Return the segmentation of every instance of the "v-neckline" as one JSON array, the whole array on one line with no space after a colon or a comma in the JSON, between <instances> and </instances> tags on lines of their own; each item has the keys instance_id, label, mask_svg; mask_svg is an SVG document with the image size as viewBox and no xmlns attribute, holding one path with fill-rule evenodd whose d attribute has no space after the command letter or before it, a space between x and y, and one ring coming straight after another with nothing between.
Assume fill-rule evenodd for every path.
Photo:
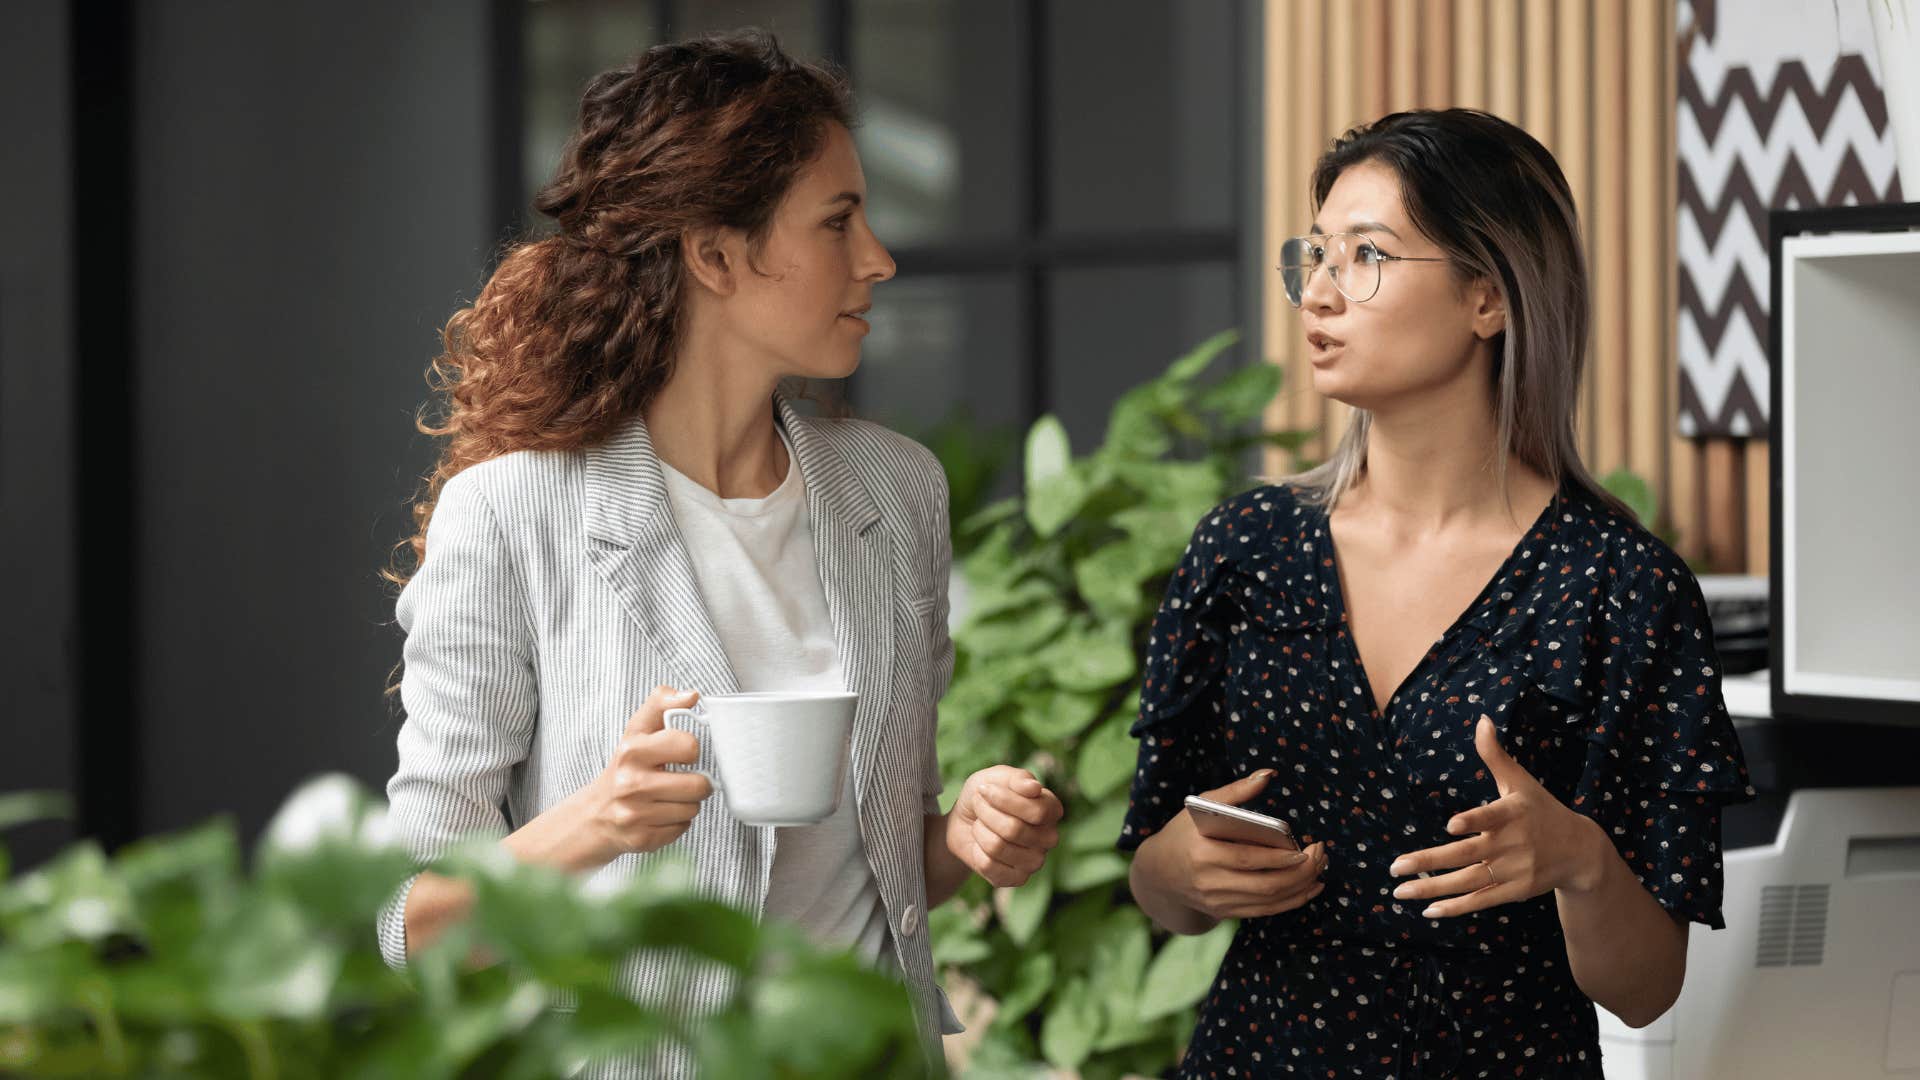
<instances>
[{"instance_id":1,"label":"v-neckline","mask_svg":"<svg viewBox=\"0 0 1920 1080\"><path fill-rule=\"evenodd\" d=\"M1346 639L1348 657L1370 718L1383 722L1404 690L1425 667L1429 658L1481 608L1498 586L1510 576L1514 564L1533 536L1549 524L1563 501L1564 488L1557 486L1551 497L1478 593L1451 621L1392 690L1384 703L1378 701L1366 669L1349 616L1338 549L1331 520L1332 507L1324 504L1320 509L1320 521L1325 534L1328 556L1326 564L1331 580L1325 583L1333 604L1333 617Z\"/></svg>"}]
</instances>

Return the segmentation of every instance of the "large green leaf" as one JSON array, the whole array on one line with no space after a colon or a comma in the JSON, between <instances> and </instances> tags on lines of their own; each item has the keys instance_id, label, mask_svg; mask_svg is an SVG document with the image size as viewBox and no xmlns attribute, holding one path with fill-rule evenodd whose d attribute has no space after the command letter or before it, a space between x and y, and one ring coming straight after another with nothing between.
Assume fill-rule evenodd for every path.
<instances>
[{"instance_id":1,"label":"large green leaf","mask_svg":"<svg viewBox=\"0 0 1920 1080\"><path fill-rule=\"evenodd\" d=\"M1172 441L1159 417L1160 400L1164 395L1161 386L1150 384L1129 390L1118 399L1110 415L1103 453L1147 459L1156 458L1172 449Z\"/></svg>"},{"instance_id":2,"label":"large green leaf","mask_svg":"<svg viewBox=\"0 0 1920 1080\"><path fill-rule=\"evenodd\" d=\"M1049 860L1024 885L1014 888L997 890L996 905L1001 925L1016 945L1025 946L1031 941L1046 914L1053 895L1055 869L1053 861Z\"/></svg>"},{"instance_id":3,"label":"large green leaf","mask_svg":"<svg viewBox=\"0 0 1920 1080\"><path fill-rule=\"evenodd\" d=\"M1098 622L1089 618L1078 618L1036 657L1036 665L1054 685L1066 690L1086 692L1105 690L1129 679L1136 673L1137 664L1129 626L1118 622Z\"/></svg>"},{"instance_id":4,"label":"large green leaf","mask_svg":"<svg viewBox=\"0 0 1920 1080\"><path fill-rule=\"evenodd\" d=\"M1121 881L1128 876L1129 864L1126 858L1114 851L1097 851L1082 853L1054 853L1062 865L1058 873L1058 888L1064 892L1078 892Z\"/></svg>"},{"instance_id":5,"label":"large green leaf","mask_svg":"<svg viewBox=\"0 0 1920 1080\"><path fill-rule=\"evenodd\" d=\"M224 1015L245 1019L285 1018L310 1020L320 1017L330 1001L330 991L344 958L339 944L314 935L310 924L294 901L269 895L260 897L207 939L211 954L209 969L214 977L210 989L214 1007Z\"/></svg>"},{"instance_id":6,"label":"large green leaf","mask_svg":"<svg viewBox=\"0 0 1920 1080\"><path fill-rule=\"evenodd\" d=\"M988 618L971 621L954 635L955 642L975 654L988 655L1028 653L1044 645L1067 626L1069 619L1067 611L1055 604L1003 611Z\"/></svg>"},{"instance_id":7,"label":"large green leaf","mask_svg":"<svg viewBox=\"0 0 1920 1080\"><path fill-rule=\"evenodd\" d=\"M1085 974L1098 951L1100 942L1105 935L1116 907L1114 891L1109 889L1096 889L1081 894L1052 914L1048 924L1050 946L1060 963L1062 975Z\"/></svg>"},{"instance_id":8,"label":"large green leaf","mask_svg":"<svg viewBox=\"0 0 1920 1080\"><path fill-rule=\"evenodd\" d=\"M1027 518L1035 533L1042 539L1050 538L1081 513L1098 489L1091 477L1078 465L1070 465L1066 469L1048 476L1028 488L1026 506Z\"/></svg>"},{"instance_id":9,"label":"large green leaf","mask_svg":"<svg viewBox=\"0 0 1920 1080\"><path fill-rule=\"evenodd\" d=\"M770 1060L767 1075L816 1076L872 1076L890 1073L884 1063L917 1057L910 1040L903 1044L900 1035L914 1023L910 1000L898 982L850 957L808 957L770 969L755 983L751 1006L751 1035Z\"/></svg>"},{"instance_id":10,"label":"large green leaf","mask_svg":"<svg viewBox=\"0 0 1920 1080\"><path fill-rule=\"evenodd\" d=\"M960 781L981 769L1011 761L1022 733L1011 725L992 721L986 716L953 716L944 700L939 709L940 723L935 737L943 776L949 781L949 795L957 795Z\"/></svg>"},{"instance_id":11,"label":"large green leaf","mask_svg":"<svg viewBox=\"0 0 1920 1080\"><path fill-rule=\"evenodd\" d=\"M1119 477L1146 496L1150 504L1173 512L1185 523L1174 531L1184 542L1201 514L1221 501L1225 489L1224 478L1219 466L1209 461L1193 462L1131 462L1115 464L1114 469Z\"/></svg>"},{"instance_id":12,"label":"large green leaf","mask_svg":"<svg viewBox=\"0 0 1920 1080\"><path fill-rule=\"evenodd\" d=\"M1178 509L1157 505L1146 505L1115 514L1113 522L1142 553L1142 558L1152 567L1155 574L1164 574L1172 569L1186 549L1200 516L1220 500L1215 499L1204 509L1190 517Z\"/></svg>"},{"instance_id":13,"label":"large green leaf","mask_svg":"<svg viewBox=\"0 0 1920 1080\"><path fill-rule=\"evenodd\" d=\"M1029 524L1041 538L1049 537L1076 514L1092 490L1086 479L1073 465L1070 443L1065 427L1055 416L1048 415L1035 422L1028 434L1025 456L1025 507Z\"/></svg>"},{"instance_id":14,"label":"large green leaf","mask_svg":"<svg viewBox=\"0 0 1920 1080\"><path fill-rule=\"evenodd\" d=\"M1144 1022L1179 1011L1205 998L1232 943L1237 923L1224 922L1201 936L1173 936L1156 954L1148 968L1138 1003L1137 1020Z\"/></svg>"},{"instance_id":15,"label":"large green leaf","mask_svg":"<svg viewBox=\"0 0 1920 1080\"><path fill-rule=\"evenodd\" d=\"M71 939L100 942L137 926L137 914L133 896L96 844L86 840L65 850L39 869L18 879L0 894L0 936L28 949L46 948Z\"/></svg>"},{"instance_id":16,"label":"large green leaf","mask_svg":"<svg viewBox=\"0 0 1920 1080\"><path fill-rule=\"evenodd\" d=\"M955 900L934 908L928 916L929 932L932 940L935 964L941 967L970 964L983 960L992 954L992 948L978 927L967 905Z\"/></svg>"},{"instance_id":17,"label":"large green leaf","mask_svg":"<svg viewBox=\"0 0 1920 1080\"><path fill-rule=\"evenodd\" d=\"M1161 378L1169 382L1189 382L1210 366L1219 355L1238 341L1240 336L1238 330L1226 330L1209 337L1173 363Z\"/></svg>"},{"instance_id":18,"label":"large green leaf","mask_svg":"<svg viewBox=\"0 0 1920 1080\"><path fill-rule=\"evenodd\" d=\"M1215 422L1224 426L1236 426L1260 417L1280 389L1282 379L1281 368L1263 361L1256 361L1238 370L1202 394L1196 402L1198 408L1214 412Z\"/></svg>"},{"instance_id":19,"label":"large green leaf","mask_svg":"<svg viewBox=\"0 0 1920 1080\"><path fill-rule=\"evenodd\" d=\"M1076 814L1061 827L1061 844L1066 850L1076 852L1112 852L1118 838L1128 807L1125 800L1114 799L1104 802Z\"/></svg>"},{"instance_id":20,"label":"large green leaf","mask_svg":"<svg viewBox=\"0 0 1920 1080\"><path fill-rule=\"evenodd\" d=\"M1031 491L1066 470L1072 459L1070 441L1064 425L1057 417L1048 414L1035 422L1029 431L1025 446L1025 487Z\"/></svg>"},{"instance_id":21,"label":"large green leaf","mask_svg":"<svg viewBox=\"0 0 1920 1080\"><path fill-rule=\"evenodd\" d=\"M1082 741L1078 751L1073 777L1082 794L1093 799L1101 799L1124 788L1131 779L1138 759L1137 741L1129 734L1132 713L1123 712L1107 718L1091 729Z\"/></svg>"},{"instance_id":22,"label":"large green leaf","mask_svg":"<svg viewBox=\"0 0 1920 1080\"><path fill-rule=\"evenodd\" d=\"M70 818L73 814L72 799L63 792L47 790L34 791L20 791L0 794L0 830L37 820Z\"/></svg>"},{"instance_id":23,"label":"large green leaf","mask_svg":"<svg viewBox=\"0 0 1920 1080\"><path fill-rule=\"evenodd\" d=\"M1017 616L1030 614L1038 607L1060 607L1058 587L1040 578L1030 576L1007 582L994 581L981 584L970 592L966 601L966 618L969 624L981 622L999 616Z\"/></svg>"},{"instance_id":24,"label":"large green leaf","mask_svg":"<svg viewBox=\"0 0 1920 1080\"><path fill-rule=\"evenodd\" d=\"M1135 1005L1149 960L1151 948L1149 925L1136 907L1117 908L1110 916L1090 968L1089 983L1099 992L1104 1016L1103 1031L1095 1046L1096 1051L1111 1050L1149 1038L1155 1030L1151 1025L1137 1022Z\"/></svg>"},{"instance_id":25,"label":"large green leaf","mask_svg":"<svg viewBox=\"0 0 1920 1080\"><path fill-rule=\"evenodd\" d=\"M1098 548L1074 564L1075 584L1086 603L1103 619L1133 621L1145 614L1144 605L1152 601L1142 584L1164 569L1158 563L1152 546L1123 536Z\"/></svg>"},{"instance_id":26,"label":"large green leaf","mask_svg":"<svg viewBox=\"0 0 1920 1080\"><path fill-rule=\"evenodd\" d=\"M1035 951L1023 954L1017 967L1012 988L1000 1001L995 1023L1001 1025L1015 1022L1027 1016L1046 996L1053 986L1056 968L1052 954L1044 951Z\"/></svg>"},{"instance_id":27,"label":"large green leaf","mask_svg":"<svg viewBox=\"0 0 1920 1080\"><path fill-rule=\"evenodd\" d=\"M1081 733L1100 715L1106 698L1103 694L1056 690L1034 695L1013 705L1014 721L1036 741L1044 745L1058 743Z\"/></svg>"},{"instance_id":28,"label":"large green leaf","mask_svg":"<svg viewBox=\"0 0 1920 1080\"><path fill-rule=\"evenodd\" d=\"M1622 468L1608 473L1601 481L1603 487L1633 510L1641 522L1650 528L1654 525L1658 510L1658 497L1651 484L1644 478L1631 470Z\"/></svg>"},{"instance_id":29,"label":"large green leaf","mask_svg":"<svg viewBox=\"0 0 1920 1080\"><path fill-rule=\"evenodd\" d=\"M1048 1062L1061 1069L1074 1070L1079 1068L1090 1054L1099 1035L1102 1021L1100 1005L1085 979L1075 978L1066 983L1054 996L1042 1026L1040 1041L1042 1051Z\"/></svg>"}]
</instances>

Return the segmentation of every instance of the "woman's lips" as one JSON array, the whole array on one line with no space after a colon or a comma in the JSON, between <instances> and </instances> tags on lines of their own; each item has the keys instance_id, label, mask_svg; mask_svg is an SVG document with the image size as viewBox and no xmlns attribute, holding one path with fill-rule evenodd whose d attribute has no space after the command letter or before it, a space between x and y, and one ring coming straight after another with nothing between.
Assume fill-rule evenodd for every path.
<instances>
[{"instance_id":1,"label":"woman's lips","mask_svg":"<svg viewBox=\"0 0 1920 1080\"><path fill-rule=\"evenodd\" d=\"M1344 348L1344 342L1320 331L1314 331L1308 335L1311 363L1319 364L1331 361Z\"/></svg>"}]
</instances>

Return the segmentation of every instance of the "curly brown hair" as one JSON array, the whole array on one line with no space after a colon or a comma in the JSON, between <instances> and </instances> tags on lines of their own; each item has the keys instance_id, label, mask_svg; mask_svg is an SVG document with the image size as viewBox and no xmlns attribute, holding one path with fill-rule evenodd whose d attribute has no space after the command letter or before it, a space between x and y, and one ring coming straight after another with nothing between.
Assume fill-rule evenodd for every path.
<instances>
[{"instance_id":1,"label":"curly brown hair","mask_svg":"<svg viewBox=\"0 0 1920 1080\"><path fill-rule=\"evenodd\" d=\"M576 128L553 178L532 201L536 210L558 223L556 234L511 246L472 305L454 314L442 332L443 350L428 372L436 398L418 417L418 430L447 440L412 505L415 533L400 544L385 577L403 586L426 556L426 530L438 496L448 479L475 464L522 449L574 449L597 443L647 406L671 375L681 328L683 279L679 239L689 230L725 226L745 233L751 249L764 240L781 199L799 172L823 147L830 123L853 126L851 96L844 76L832 68L790 57L768 33L744 31L652 47L628 64L595 77L585 89ZM437 402L442 419L427 418Z\"/></svg>"}]
</instances>

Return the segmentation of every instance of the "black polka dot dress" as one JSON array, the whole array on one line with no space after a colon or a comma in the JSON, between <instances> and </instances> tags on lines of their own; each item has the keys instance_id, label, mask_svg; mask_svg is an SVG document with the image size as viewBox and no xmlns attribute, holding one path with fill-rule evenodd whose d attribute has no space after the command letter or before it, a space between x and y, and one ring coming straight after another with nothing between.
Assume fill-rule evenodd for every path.
<instances>
[{"instance_id":1,"label":"black polka dot dress","mask_svg":"<svg viewBox=\"0 0 1920 1080\"><path fill-rule=\"evenodd\" d=\"M1726 707L1705 604L1694 576L1663 542L1570 482L1559 491L1492 579L1382 707L1377 709L1347 627L1327 513L1283 487L1261 487L1221 505L1200 522L1152 626L1139 721L1140 756L1119 848L1131 851L1179 812L1184 798L1270 767L1280 774L1247 806L1288 820L1305 842L1328 841L1330 860L1322 894L1290 913L1244 921L1219 972L1180 1070L1187 1077L1601 1077L1595 1008L1572 979L1553 895L1438 921L1420 916L1428 901L1395 901L1394 857L1454 840L1444 829L1451 816L1499 797L1473 743L1476 718L1490 715L1508 752L1562 802L1600 824L1653 897L1677 917L1721 927L1721 807L1753 796Z\"/></svg>"}]
</instances>

